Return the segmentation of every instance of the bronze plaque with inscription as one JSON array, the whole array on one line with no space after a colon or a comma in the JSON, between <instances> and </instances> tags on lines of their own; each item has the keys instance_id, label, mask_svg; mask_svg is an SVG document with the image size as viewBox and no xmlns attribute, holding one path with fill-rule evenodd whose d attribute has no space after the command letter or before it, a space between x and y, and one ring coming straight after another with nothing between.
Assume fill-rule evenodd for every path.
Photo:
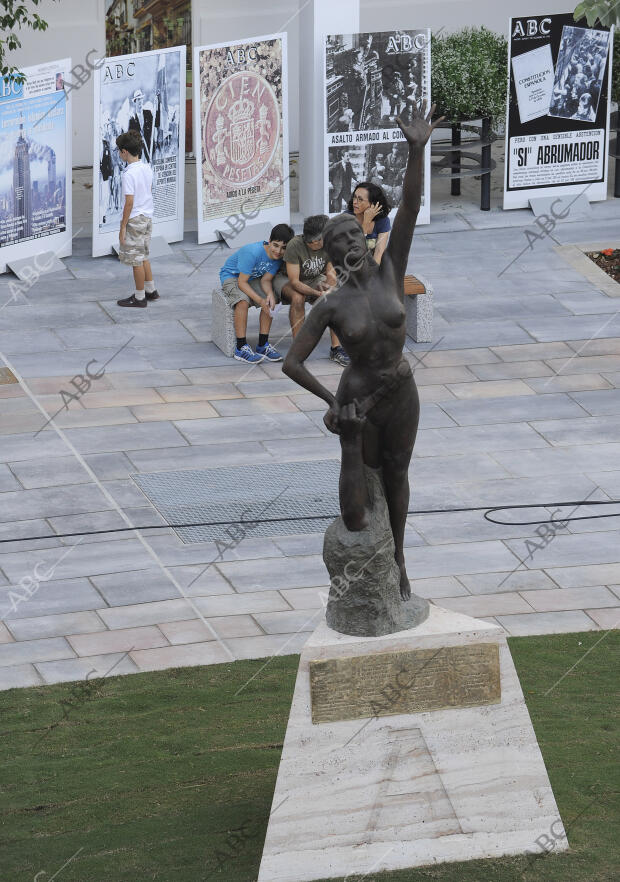
<instances>
[{"instance_id":1,"label":"bronze plaque with inscription","mask_svg":"<svg viewBox=\"0 0 620 882\"><path fill-rule=\"evenodd\" d=\"M501 702L499 647L497 643L479 643L469 645L379 653L370 655L310 661L310 675L312 722L318 723L486 705Z\"/></svg>"}]
</instances>

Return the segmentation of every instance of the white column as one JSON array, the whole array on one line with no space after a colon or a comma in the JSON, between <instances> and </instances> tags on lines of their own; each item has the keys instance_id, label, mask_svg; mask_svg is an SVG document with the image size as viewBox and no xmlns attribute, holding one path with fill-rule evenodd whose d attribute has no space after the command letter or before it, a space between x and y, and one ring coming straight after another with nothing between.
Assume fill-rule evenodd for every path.
<instances>
[{"instance_id":1,"label":"white column","mask_svg":"<svg viewBox=\"0 0 620 882\"><path fill-rule=\"evenodd\" d=\"M300 135L299 142L300 210L304 216L322 213L324 204L323 192L325 187L324 166L324 44L326 35L359 33L360 27L360 1L356 0L300 0L300 82L299 97Z\"/></svg>"}]
</instances>

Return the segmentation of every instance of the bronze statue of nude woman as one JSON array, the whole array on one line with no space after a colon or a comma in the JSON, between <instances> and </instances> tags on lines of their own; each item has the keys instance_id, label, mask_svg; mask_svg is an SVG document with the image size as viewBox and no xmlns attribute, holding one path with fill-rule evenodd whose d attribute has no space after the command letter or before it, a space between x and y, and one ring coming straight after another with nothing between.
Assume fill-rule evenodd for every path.
<instances>
[{"instance_id":1,"label":"bronze statue of nude woman","mask_svg":"<svg viewBox=\"0 0 620 882\"><path fill-rule=\"evenodd\" d=\"M364 233L357 220L350 214L338 214L328 222L323 233L324 245L340 281L339 287L318 301L296 337L284 361L283 371L303 387L323 399L330 406L324 418L327 429L340 435L342 457L339 490L342 520L349 532L363 531L368 525L369 494L364 467L378 471L383 486L394 545L394 557L400 573L400 596L404 602L412 597L405 564L403 546L409 499L408 471L419 420L419 398L410 365L403 356L406 328L403 284L413 234L421 200L424 148L439 120L431 123L434 105L427 114L425 103L420 113L414 112L410 124L396 120L409 146L402 196L382 263L378 266L367 250ZM326 327L335 330L352 361L343 373L335 396L307 369L304 363L319 342ZM428 614L427 602L418 599L425 609L420 621Z\"/></svg>"}]
</instances>

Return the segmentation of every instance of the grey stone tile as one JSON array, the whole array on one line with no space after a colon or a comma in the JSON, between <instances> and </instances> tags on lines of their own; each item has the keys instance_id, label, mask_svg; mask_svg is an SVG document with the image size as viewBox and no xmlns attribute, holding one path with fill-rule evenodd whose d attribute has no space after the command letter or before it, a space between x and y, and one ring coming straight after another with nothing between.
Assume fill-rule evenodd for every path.
<instances>
[{"instance_id":1,"label":"grey stone tile","mask_svg":"<svg viewBox=\"0 0 620 882\"><path fill-rule=\"evenodd\" d=\"M232 616L213 617L207 620L209 627L200 619L168 623L164 623L159 627L171 644L175 645L211 641L217 637L221 639L261 635L263 633L251 616L247 615L236 615Z\"/></svg>"},{"instance_id":2,"label":"grey stone tile","mask_svg":"<svg viewBox=\"0 0 620 882\"><path fill-rule=\"evenodd\" d=\"M308 638L309 634L305 630L292 634L274 635L237 638L228 640L227 645L233 652L236 659L265 658L295 654L300 653Z\"/></svg>"},{"instance_id":3,"label":"grey stone tile","mask_svg":"<svg viewBox=\"0 0 620 882\"><path fill-rule=\"evenodd\" d=\"M515 321L495 322L481 322L460 322L451 329L443 331L443 339L437 344L437 349L480 348L502 345L525 343L532 343L535 339ZM566 321L567 319L556 318L551 321ZM546 320L539 318L539 323ZM519 321L523 324L523 318Z\"/></svg>"},{"instance_id":4,"label":"grey stone tile","mask_svg":"<svg viewBox=\"0 0 620 882\"><path fill-rule=\"evenodd\" d=\"M518 560L501 541L480 541L482 542L458 543L448 545L419 547L405 550L405 558L410 579L416 579L480 572L481 561L489 572L511 570L517 566Z\"/></svg>"},{"instance_id":5,"label":"grey stone tile","mask_svg":"<svg viewBox=\"0 0 620 882\"><path fill-rule=\"evenodd\" d=\"M480 380L520 379L535 377L546 377L554 375L552 371L542 360L533 360L535 361L512 362L502 362L498 363L473 365L470 369Z\"/></svg>"},{"instance_id":6,"label":"grey stone tile","mask_svg":"<svg viewBox=\"0 0 620 882\"><path fill-rule=\"evenodd\" d=\"M40 517L48 517L96 511L108 507L108 503L98 487L93 485L76 485L69 488L43 488L31 490L21 490L2 494L2 507L0 511L0 521L4 522L28 520Z\"/></svg>"},{"instance_id":7,"label":"grey stone tile","mask_svg":"<svg viewBox=\"0 0 620 882\"><path fill-rule=\"evenodd\" d=\"M96 576L92 577L94 583L110 606L121 606L154 601L179 599L182 595L161 569L148 569L135 571ZM231 593L232 589L212 564L194 583L193 581L206 567L172 567L173 576L188 596Z\"/></svg>"},{"instance_id":8,"label":"grey stone tile","mask_svg":"<svg viewBox=\"0 0 620 882\"><path fill-rule=\"evenodd\" d=\"M145 649L156 648L168 645L168 641L157 626L145 626L111 631L106 630L95 633L70 635L66 639L79 656L101 655L116 652L129 652L135 649Z\"/></svg>"},{"instance_id":9,"label":"grey stone tile","mask_svg":"<svg viewBox=\"0 0 620 882\"><path fill-rule=\"evenodd\" d=\"M521 362L532 360L541 360L553 358L567 358L571 356L573 351L565 342L550 342L548 343L534 343L518 345L491 346L491 352L497 355L504 362Z\"/></svg>"},{"instance_id":10,"label":"grey stone tile","mask_svg":"<svg viewBox=\"0 0 620 882\"><path fill-rule=\"evenodd\" d=\"M286 413L284 414L267 414L257 415L250 420L243 417L231 417L207 420L177 421L176 425L190 444L228 444L251 440L260 441L264 440L294 438L305 438L322 435L321 431L312 424L305 413ZM171 446L164 443L152 446Z\"/></svg>"},{"instance_id":11,"label":"grey stone tile","mask_svg":"<svg viewBox=\"0 0 620 882\"><path fill-rule=\"evenodd\" d=\"M572 350L586 356L607 355L620 355L620 337L606 339L588 338L577 341L570 341L566 344Z\"/></svg>"},{"instance_id":12,"label":"grey stone tile","mask_svg":"<svg viewBox=\"0 0 620 882\"><path fill-rule=\"evenodd\" d=\"M174 426L166 422L150 422L146 424L137 424L94 428L88 428L68 429L66 434L78 451L84 454L118 451L128 452L134 450L140 450L187 446L187 442Z\"/></svg>"},{"instance_id":13,"label":"grey stone tile","mask_svg":"<svg viewBox=\"0 0 620 882\"><path fill-rule=\"evenodd\" d=\"M184 369L183 373L188 377L190 383L210 386L220 383L236 383L247 379L251 376L253 382L258 381L259 377L265 380L269 380L269 375L260 363L249 368L248 366L232 359L228 359L226 364L219 366L198 369L192 368ZM158 386L170 385L162 382Z\"/></svg>"},{"instance_id":14,"label":"grey stone tile","mask_svg":"<svg viewBox=\"0 0 620 882\"><path fill-rule=\"evenodd\" d=\"M16 599L13 604L9 588L0 588L0 615L10 626L13 621L20 619L24 619L91 610L101 607L103 603L101 596L85 578L69 580L42 582L39 589L33 592L32 597L21 602ZM24 568L23 575L31 572Z\"/></svg>"},{"instance_id":15,"label":"grey stone tile","mask_svg":"<svg viewBox=\"0 0 620 882\"><path fill-rule=\"evenodd\" d=\"M620 581L620 562L596 563L590 565L562 566L548 569L548 574L560 587L565 588L606 585L614 585Z\"/></svg>"},{"instance_id":16,"label":"grey stone tile","mask_svg":"<svg viewBox=\"0 0 620 882\"><path fill-rule=\"evenodd\" d=\"M442 598L440 605L446 608L477 618L507 614L528 613L533 609L517 592L501 592L481 595L449 598Z\"/></svg>"},{"instance_id":17,"label":"grey stone tile","mask_svg":"<svg viewBox=\"0 0 620 882\"><path fill-rule=\"evenodd\" d=\"M254 381L250 374L247 380L241 381L237 381L235 385L244 396L249 398L259 396L287 395L291 393L299 392L300 388L298 384L286 377L275 379L264 380L264 378L258 378Z\"/></svg>"},{"instance_id":18,"label":"grey stone tile","mask_svg":"<svg viewBox=\"0 0 620 882\"><path fill-rule=\"evenodd\" d=\"M456 425L455 421L450 417L436 404L427 404L422 407L420 412L419 429L420 431L428 429L447 427L452 427ZM322 414L318 414L319 418L323 424Z\"/></svg>"},{"instance_id":19,"label":"grey stone tile","mask_svg":"<svg viewBox=\"0 0 620 882\"><path fill-rule=\"evenodd\" d=\"M538 421L533 424L533 428L551 444L559 446L574 446L578 444L615 443L620 435L620 416L606 416L602 417L591 417L584 419L551 419Z\"/></svg>"},{"instance_id":20,"label":"grey stone tile","mask_svg":"<svg viewBox=\"0 0 620 882\"><path fill-rule=\"evenodd\" d=\"M219 563L218 568L239 593L250 593L260 591L268 591L281 588L310 587L329 585L329 575L321 557L317 556L297 557L293 566L288 558L275 558L260 560Z\"/></svg>"},{"instance_id":21,"label":"grey stone tile","mask_svg":"<svg viewBox=\"0 0 620 882\"><path fill-rule=\"evenodd\" d=\"M314 611L302 610L295 610L255 614L254 618L267 634L289 634L306 631L314 631L321 622L324 614L322 609Z\"/></svg>"},{"instance_id":22,"label":"grey stone tile","mask_svg":"<svg viewBox=\"0 0 620 882\"><path fill-rule=\"evenodd\" d=\"M579 340L591 337L617 337L620 331L620 319L616 318L610 321L604 316L599 315L595 316L577 316L546 318L542 317L535 317L531 319L524 318L519 321L527 333L540 342L551 341L562 341ZM610 312L615 311L615 307L610 302Z\"/></svg>"},{"instance_id":23,"label":"grey stone tile","mask_svg":"<svg viewBox=\"0 0 620 882\"><path fill-rule=\"evenodd\" d=\"M286 600L291 607L296 610L312 610L325 609L327 603L329 592L328 587L322 588L302 588L282 590L280 593Z\"/></svg>"},{"instance_id":24,"label":"grey stone tile","mask_svg":"<svg viewBox=\"0 0 620 882\"><path fill-rule=\"evenodd\" d=\"M28 663L74 657L74 653L65 639L61 637L22 641L0 645L0 666Z\"/></svg>"},{"instance_id":25,"label":"grey stone tile","mask_svg":"<svg viewBox=\"0 0 620 882\"><path fill-rule=\"evenodd\" d=\"M128 456L137 471L146 473L178 469L214 468L236 465L243 465L274 460L272 455L255 442L240 442L229 445L198 445L182 448L177 447L145 450L141 451L129 451Z\"/></svg>"},{"instance_id":26,"label":"grey stone tile","mask_svg":"<svg viewBox=\"0 0 620 882\"><path fill-rule=\"evenodd\" d=\"M0 494L9 491L18 490L20 486L13 474L6 465L2 464L0 467Z\"/></svg>"},{"instance_id":27,"label":"grey stone tile","mask_svg":"<svg viewBox=\"0 0 620 882\"><path fill-rule=\"evenodd\" d=\"M149 625L155 625L166 622L185 620L195 617L196 613L191 604L186 599L174 599L162 601L134 604L99 610L99 614L109 629L115 630L126 628L132 628Z\"/></svg>"},{"instance_id":28,"label":"grey stone tile","mask_svg":"<svg viewBox=\"0 0 620 882\"><path fill-rule=\"evenodd\" d=\"M594 630L596 626L592 620L583 611L563 611L548 613L534 613L498 615L496 620L513 636L523 636L553 633L567 633ZM550 687L554 684L550 682Z\"/></svg>"},{"instance_id":29,"label":"grey stone tile","mask_svg":"<svg viewBox=\"0 0 620 882\"><path fill-rule=\"evenodd\" d=\"M532 565L546 569L567 566L582 566L586 565L617 562L618 556L618 544L620 537L617 531L596 533L563 535L559 533L549 542L547 546L536 550L527 562L528 566ZM524 543L518 540L506 540L506 545L510 548L520 557L525 557L528 553Z\"/></svg>"},{"instance_id":30,"label":"grey stone tile","mask_svg":"<svg viewBox=\"0 0 620 882\"><path fill-rule=\"evenodd\" d=\"M595 416L610 414L618 414L620 411L620 389L605 390L573 393L572 396L581 406L591 414Z\"/></svg>"},{"instance_id":31,"label":"grey stone tile","mask_svg":"<svg viewBox=\"0 0 620 882\"><path fill-rule=\"evenodd\" d=\"M191 382L185 374L179 370L166 370L152 369L147 371L123 372L111 374L108 379L113 387L118 389L141 388L170 387L182 385L189 385Z\"/></svg>"},{"instance_id":32,"label":"grey stone tile","mask_svg":"<svg viewBox=\"0 0 620 882\"><path fill-rule=\"evenodd\" d=\"M541 591L522 591L522 597L538 612L551 612L561 610L580 610L587 607L592 608L610 607L616 605L617 599L609 589L603 586L592 586L579 588L559 588Z\"/></svg>"},{"instance_id":33,"label":"grey stone tile","mask_svg":"<svg viewBox=\"0 0 620 882\"><path fill-rule=\"evenodd\" d=\"M0 350L10 356L42 352L59 352L65 348L62 342L55 333L47 330L30 330L24 329L18 335L8 332L0 332Z\"/></svg>"},{"instance_id":34,"label":"grey stone tile","mask_svg":"<svg viewBox=\"0 0 620 882\"><path fill-rule=\"evenodd\" d=\"M494 573L459 574L459 579L466 587L471 594L476 595L506 592L527 592L557 589L557 585L543 570L528 570L521 569L514 571Z\"/></svg>"},{"instance_id":35,"label":"grey stone tile","mask_svg":"<svg viewBox=\"0 0 620 882\"><path fill-rule=\"evenodd\" d=\"M581 352L578 351L569 358L551 359L547 360L547 364L558 374L579 373L592 373L611 372L620 369L620 354L614 355L586 355L585 351Z\"/></svg>"},{"instance_id":36,"label":"grey stone tile","mask_svg":"<svg viewBox=\"0 0 620 882\"><path fill-rule=\"evenodd\" d=\"M47 459L42 457L10 464L11 470L26 489L82 483L90 483L92 479L79 461L74 456L56 457L51 464ZM129 460L121 453L91 455L85 459L100 480L109 480L126 477L131 467Z\"/></svg>"},{"instance_id":37,"label":"grey stone tile","mask_svg":"<svg viewBox=\"0 0 620 882\"><path fill-rule=\"evenodd\" d=\"M148 541L157 554L159 561L170 567L198 564L204 567L218 564L223 560L251 560L279 556L279 551L276 545L268 538L246 538L234 546L221 553L214 542L204 542L185 544L175 536L166 535L153 537Z\"/></svg>"},{"instance_id":38,"label":"grey stone tile","mask_svg":"<svg viewBox=\"0 0 620 882\"><path fill-rule=\"evenodd\" d=\"M42 434L34 438L32 431L21 434L12 434L3 438L0 447L0 462L14 462L28 460L39 457L53 458L66 456L68 451L66 444L56 435Z\"/></svg>"},{"instance_id":39,"label":"grey stone tile","mask_svg":"<svg viewBox=\"0 0 620 882\"><path fill-rule=\"evenodd\" d=\"M100 372L105 364L106 375L118 371L142 371L149 368L149 362L131 345L119 352L120 347L108 349L85 349L66 351L40 352L13 356L13 363L23 377L46 377L85 374L89 363L91 375ZM92 383L96 387L96 380Z\"/></svg>"},{"instance_id":40,"label":"grey stone tile","mask_svg":"<svg viewBox=\"0 0 620 882\"><path fill-rule=\"evenodd\" d=\"M596 469L604 470L613 468L620 463L620 443L601 444L585 444L562 448L527 450L520 451L518 457L508 452L499 451L494 454L495 459L515 475L547 477L556 474L570 474L590 472Z\"/></svg>"},{"instance_id":41,"label":"grey stone tile","mask_svg":"<svg viewBox=\"0 0 620 882\"><path fill-rule=\"evenodd\" d=\"M243 415L252 417L256 414L264 413L289 412L298 412L295 404L284 395L249 398L234 398L212 401L213 406L220 416L225 417L241 416Z\"/></svg>"},{"instance_id":42,"label":"grey stone tile","mask_svg":"<svg viewBox=\"0 0 620 882\"><path fill-rule=\"evenodd\" d=\"M269 453L271 457L283 462L324 459L340 459L340 442L338 436L332 434L325 436L317 429L313 427L315 437L309 438L301 437L283 440L274 440L264 441L262 446Z\"/></svg>"},{"instance_id":43,"label":"grey stone tile","mask_svg":"<svg viewBox=\"0 0 620 882\"><path fill-rule=\"evenodd\" d=\"M287 536L278 536L274 537L274 542L284 555L291 557L311 555L322 555L323 549L324 535L321 531L316 533L309 533Z\"/></svg>"},{"instance_id":44,"label":"grey stone tile","mask_svg":"<svg viewBox=\"0 0 620 882\"><path fill-rule=\"evenodd\" d=\"M44 682L34 666L30 664L23 664L0 668L0 690L4 690L40 685Z\"/></svg>"},{"instance_id":45,"label":"grey stone tile","mask_svg":"<svg viewBox=\"0 0 620 882\"><path fill-rule=\"evenodd\" d=\"M222 663L231 661L230 656L219 642L205 642L164 647L155 649L136 650L130 654L140 671L157 670L180 667Z\"/></svg>"},{"instance_id":46,"label":"grey stone tile","mask_svg":"<svg viewBox=\"0 0 620 882\"><path fill-rule=\"evenodd\" d=\"M588 414L567 395L562 394L550 395L542 396L516 396L486 400L442 402L440 406L460 425L474 425L495 423L526 422L543 418L567 419L584 417Z\"/></svg>"},{"instance_id":47,"label":"grey stone tile","mask_svg":"<svg viewBox=\"0 0 620 882\"><path fill-rule=\"evenodd\" d=\"M96 675L96 677L116 676L138 672L139 668L125 652L115 652L107 654L40 663L36 666L45 682L49 684L85 679L91 675Z\"/></svg>"},{"instance_id":48,"label":"grey stone tile","mask_svg":"<svg viewBox=\"0 0 620 882\"><path fill-rule=\"evenodd\" d=\"M616 388L620 387L620 371L615 372L606 372L602 375L606 381L614 387Z\"/></svg>"},{"instance_id":49,"label":"grey stone tile","mask_svg":"<svg viewBox=\"0 0 620 882\"><path fill-rule=\"evenodd\" d=\"M606 630L617 629L620 625L620 604L614 607L603 609L586 609L585 611L596 623L601 629Z\"/></svg>"},{"instance_id":50,"label":"grey stone tile","mask_svg":"<svg viewBox=\"0 0 620 882\"><path fill-rule=\"evenodd\" d=\"M614 383L605 379L599 374L594 373L590 374L555 374L547 378L527 378L527 384L539 394L546 394L562 392L573 392L604 389L608 389Z\"/></svg>"},{"instance_id":51,"label":"grey stone tile","mask_svg":"<svg viewBox=\"0 0 620 882\"><path fill-rule=\"evenodd\" d=\"M181 365L185 368L190 369L221 365L226 363L229 359L212 343L201 343L194 342L186 344L175 344L163 346L137 346L138 350L145 361L149 360L153 368L160 370L174 369ZM145 368L135 368L139 370Z\"/></svg>"},{"instance_id":52,"label":"grey stone tile","mask_svg":"<svg viewBox=\"0 0 620 882\"><path fill-rule=\"evenodd\" d=\"M454 576L411 580L411 588L413 593L430 600L434 600L446 597L452 598L457 596L469 594L466 589ZM438 603L441 607L441 599Z\"/></svg>"},{"instance_id":53,"label":"grey stone tile","mask_svg":"<svg viewBox=\"0 0 620 882\"><path fill-rule=\"evenodd\" d=\"M472 453L468 455L438 456L429 457L423 456L416 456L417 450L416 446L409 471L410 482L423 482L433 486L440 478L442 483L455 483L499 479L510 475L509 470L497 462L495 458L485 453Z\"/></svg>"},{"instance_id":54,"label":"grey stone tile","mask_svg":"<svg viewBox=\"0 0 620 882\"><path fill-rule=\"evenodd\" d=\"M496 363L500 360L489 348L439 351L438 350L428 351L427 347L433 344L415 344L409 343L410 350L422 360L424 368L445 367L459 365L466 365L472 370L471 366L488 363Z\"/></svg>"},{"instance_id":55,"label":"grey stone tile","mask_svg":"<svg viewBox=\"0 0 620 882\"><path fill-rule=\"evenodd\" d=\"M417 436L415 450L417 456L437 456L462 455L472 452L506 450L516 450L549 446L537 431L529 426L516 423L498 424L482 426L469 426L422 431Z\"/></svg>"},{"instance_id":56,"label":"grey stone tile","mask_svg":"<svg viewBox=\"0 0 620 882\"><path fill-rule=\"evenodd\" d=\"M146 569L153 566L153 559L137 539L126 539L105 542L85 543L67 548L45 550L15 554L6 554L2 556L2 567L9 580L17 583L23 575L31 573L38 563L40 572L52 572L56 580L70 579L126 570Z\"/></svg>"},{"instance_id":57,"label":"grey stone tile","mask_svg":"<svg viewBox=\"0 0 620 882\"><path fill-rule=\"evenodd\" d=\"M118 324L105 326L85 327L77 329L70 327L55 329L56 337L62 341L68 349L83 349L90 348L95 349L120 347L132 338L131 346L135 347L139 345L156 346L167 343L173 344L180 343L194 343L192 336L180 321L152 321L142 324Z\"/></svg>"},{"instance_id":58,"label":"grey stone tile","mask_svg":"<svg viewBox=\"0 0 620 882\"><path fill-rule=\"evenodd\" d=\"M44 638L89 633L105 630L105 626L96 613L92 611L79 612L41 616L36 618L14 619L9 622L9 628L16 640L36 640Z\"/></svg>"},{"instance_id":59,"label":"grey stone tile","mask_svg":"<svg viewBox=\"0 0 620 882\"><path fill-rule=\"evenodd\" d=\"M274 590L251 593L196 598L195 603L197 607L204 616L208 618L220 616L251 614L291 609L289 605L279 592Z\"/></svg>"}]
</instances>

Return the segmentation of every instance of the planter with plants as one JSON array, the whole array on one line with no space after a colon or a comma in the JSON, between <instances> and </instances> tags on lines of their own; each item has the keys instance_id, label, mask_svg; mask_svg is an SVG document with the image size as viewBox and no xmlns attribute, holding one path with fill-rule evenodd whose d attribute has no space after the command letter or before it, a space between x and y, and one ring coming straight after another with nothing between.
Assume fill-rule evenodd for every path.
<instances>
[{"instance_id":1,"label":"planter with plants","mask_svg":"<svg viewBox=\"0 0 620 882\"><path fill-rule=\"evenodd\" d=\"M507 49L506 38L484 27L472 28L468 27L454 33L432 38L432 92L437 115L444 115L453 132L450 145L437 144L432 153L449 158L433 165L441 173L446 167L450 169L452 195L460 195L460 177L473 174L481 176L481 210L490 210L490 174L495 165L491 158L491 144L495 138L492 127L504 123L506 104ZM482 147L482 157L460 151L462 131L479 132L480 138L463 145ZM474 164L464 168L463 159L473 160ZM483 120L480 128L471 123L476 120Z\"/></svg>"}]
</instances>

